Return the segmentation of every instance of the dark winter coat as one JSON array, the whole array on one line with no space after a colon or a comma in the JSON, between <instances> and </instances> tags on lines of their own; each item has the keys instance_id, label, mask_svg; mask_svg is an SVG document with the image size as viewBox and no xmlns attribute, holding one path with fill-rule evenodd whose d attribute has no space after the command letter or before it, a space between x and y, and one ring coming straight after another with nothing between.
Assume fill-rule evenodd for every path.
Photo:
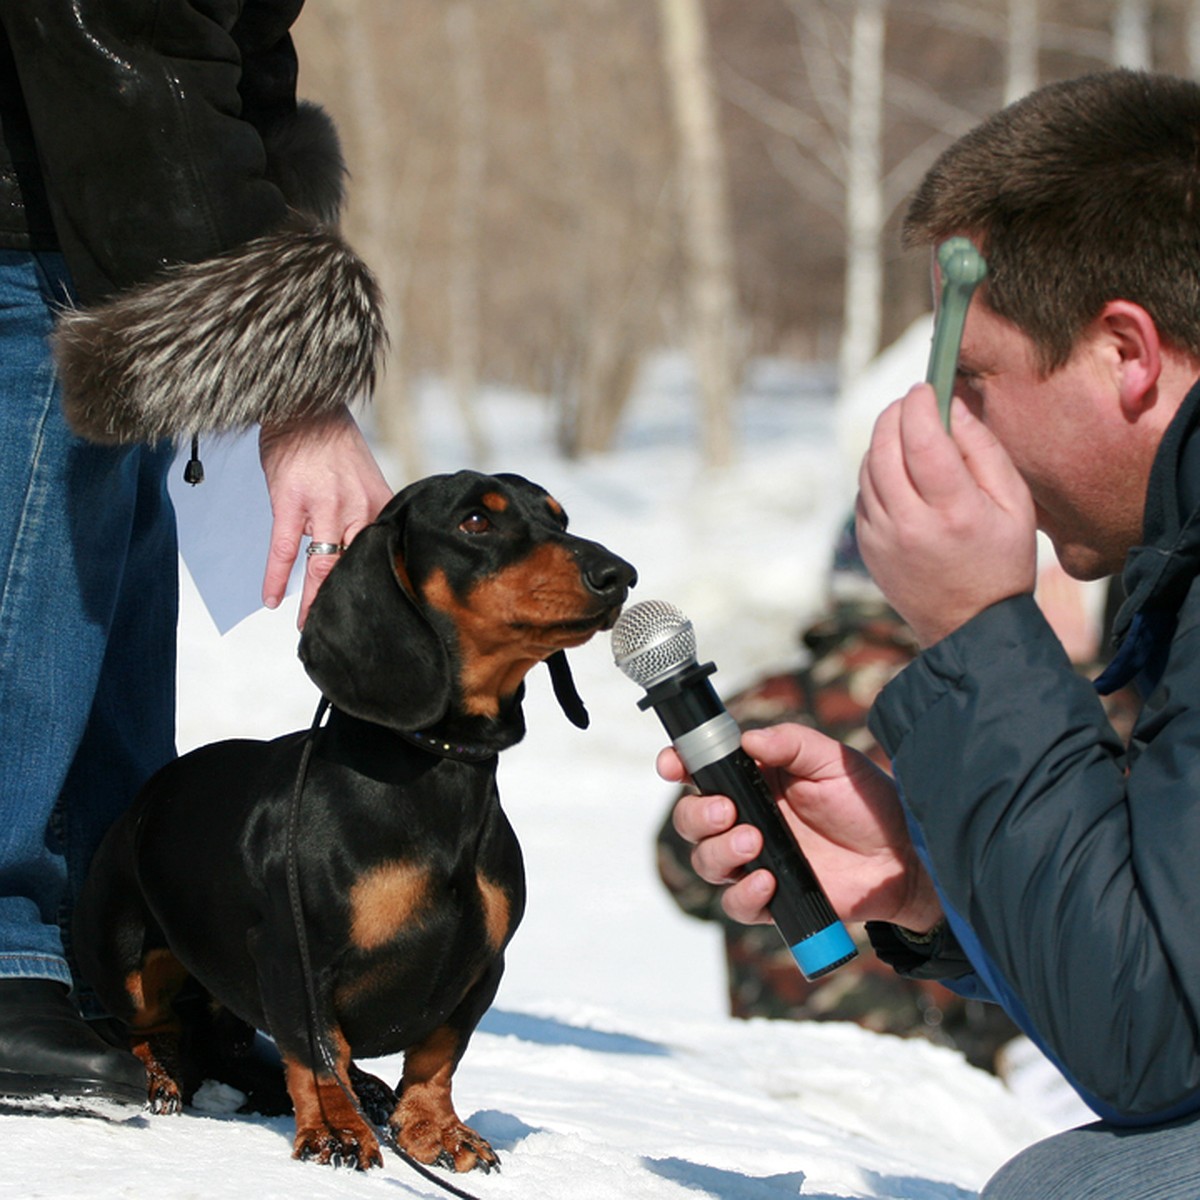
<instances>
[{"instance_id":1,"label":"dark winter coat","mask_svg":"<svg viewBox=\"0 0 1200 1200\"><path fill-rule=\"evenodd\" d=\"M378 299L371 276L335 230L344 171L331 122L318 108L295 101L296 58L289 32L302 0L0 0L0 248L62 250L83 308L63 318L57 344L69 418L82 433L102 441L154 440L171 434L241 427L259 420L286 421L332 409L370 387L382 338Z\"/></svg>"},{"instance_id":2,"label":"dark winter coat","mask_svg":"<svg viewBox=\"0 0 1200 1200\"><path fill-rule=\"evenodd\" d=\"M888 927L872 926L877 948L904 972L945 976L958 992L992 996L1046 1052L1098 1114L1119 1124L1151 1124L1200 1108L1200 590L1200 390L1198 385L1186 399L1160 446L1149 484L1143 544L1130 553L1123 580L1129 598L1116 624L1123 645L1102 680L1108 690L1135 675L1146 699L1128 750L1115 737L1089 681L1079 677L1030 596L995 604L919 657L878 699L870 724L891 758L916 845L938 885L952 934L920 947Z\"/></svg>"}]
</instances>

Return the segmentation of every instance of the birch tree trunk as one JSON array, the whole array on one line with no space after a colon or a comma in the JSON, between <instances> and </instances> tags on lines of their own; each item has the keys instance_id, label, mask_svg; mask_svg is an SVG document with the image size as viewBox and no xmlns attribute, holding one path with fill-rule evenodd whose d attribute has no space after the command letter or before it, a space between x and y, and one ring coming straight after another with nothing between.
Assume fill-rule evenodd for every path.
<instances>
[{"instance_id":1,"label":"birch tree trunk","mask_svg":"<svg viewBox=\"0 0 1200 1200\"><path fill-rule=\"evenodd\" d=\"M1114 0L1114 7L1112 27L1112 62L1113 66L1148 71L1151 67L1150 13L1148 0Z\"/></svg>"},{"instance_id":2,"label":"birch tree trunk","mask_svg":"<svg viewBox=\"0 0 1200 1200\"><path fill-rule=\"evenodd\" d=\"M479 383L480 333L479 208L483 192L486 156L483 73L474 0L455 0L447 6L445 21L450 50L458 119L458 142L451 225L451 261L449 275L450 350L450 382L454 400L466 430L472 461L482 465L489 451L475 405Z\"/></svg>"},{"instance_id":3,"label":"birch tree trunk","mask_svg":"<svg viewBox=\"0 0 1200 1200\"><path fill-rule=\"evenodd\" d=\"M1009 104L1034 90L1038 84L1038 56L1039 46L1038 23L1038 0L1008 0L1008 32L1006 81L1004 103Z\"/></svg>"},{"instance_id":4,"label":"birch tree trunk","mask_svg":"<svg viewBox=\"0 0 1200 1200\"><path fill-rule=\"evenodd\" d=\"M405 188L395 189L391 168L394 146L387 117L385 96L378 66L379 46L388 40L373 37L373 19L359 0L341 0L344 59L348 68L342 72L354 136L363 158L363 168L355 173L355 194L365 241L364 252L384 295L388 319L389 347L384 373L378 384L374 407L378 431L384 443L398 455L407 479L418 478L423 472L423 458L414 415L405 354L403 304L411 262L411 238L404 250L397 242L397 209L405 209L405 200L413 200Z\"/></svg>"},{"instance_id":5,"label":"birch tree trunk","mask_svg":"<svg viewBox=\"0 0 1200 1200\"><path fill-rule=\"evenodd\" d=\"M559 405L558 443L565 454L572 457L583 451L582 434L588 404L597 400L582 385L591 327L591 243L587 226L589 210L586 146L581 120L582 111L574 44L565 23L561 0L537 0L537 10L543 34L546 92L555 189L561 198L566 250L552 267L559 274L563 301L553 383Z\"/></svg>"},{"instance_id":6,"label":"birch tree trunk","mask_svg":"<svg viewBox=\"0 0 1200 1200\"><path fill-rule=\"evenodd\" d=\"M1189 0L1186 12L1186 49L1189 77L1194 80L1200 80L1200 0Z\"/></svg>"},{"instance_id":7,"label":"birch tree trunk","mask_svg":"<svg viewBox=\"0 0 1200 1200\"><path fill-rule=\"evenodd\" d=\"M881 130L882 126L885 22L884 0L856 0L852 25L846 137L846 187L845 196L846 264L843 330L839 350L839 374L843 390L855 379L878 352L882 319L882 232L884 213Z\"/></svg>"},{"instance_id":8,"label":"birch tree trunk","mask_svg":"<svg viewBox=\"0 0 1200 1200\"><path fill-rule=\"evenodd\" d=\"M736 310L732 237L728 210L726 168L718 125L716 100L712 82L705 17L701 0L659 0L665 59L679 146L679 188L687 262L686 289L691 350L702 413L702 445L705 462L713 466L727 465L733 457L733 410L735 391L734 345Z\"/></svg>"}]
</instances>

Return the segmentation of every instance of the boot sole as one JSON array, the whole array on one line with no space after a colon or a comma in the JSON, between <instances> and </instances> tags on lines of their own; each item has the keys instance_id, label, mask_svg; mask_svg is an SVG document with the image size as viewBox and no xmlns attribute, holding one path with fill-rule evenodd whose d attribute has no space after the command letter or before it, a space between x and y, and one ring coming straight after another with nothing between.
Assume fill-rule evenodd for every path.
<instances>
[{"instance_id":1,"label":"boot sole","mask_svg":"<svg viewBox=\"0 0 1200 1200\"><path fill-rule=\"evenodd\" d=\"M145 1089L89 1080L0 1071L0 1111L29 1114L94 1116L113 1121L125 1121L143 1114L146 1110L147 1100Z\"/></svg>"}]
</instances>

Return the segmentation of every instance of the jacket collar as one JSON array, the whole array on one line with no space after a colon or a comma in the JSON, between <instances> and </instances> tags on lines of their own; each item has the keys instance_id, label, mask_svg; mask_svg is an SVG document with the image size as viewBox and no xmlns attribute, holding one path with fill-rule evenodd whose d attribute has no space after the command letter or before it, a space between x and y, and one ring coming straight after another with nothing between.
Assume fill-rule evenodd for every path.
<instances>
[{"instance_id":1,"label":"jacket collar","mask_svg":"<svg viewBox=\"0 0 1200 1200\"><path fill-rule=\"evenodd\" d=\"M1122 577L1126 598L1114 621L1113 635L1121 647L1095 685L1103 693L1114 691L1136 677L1143 692L1158 681L1175 624L1177 612L1194 578L1200 571L1200 381L1188 393L1164 435L1151 470L1143 525L1143 543L1129 551Z\"/></svg>"}]
</instances>

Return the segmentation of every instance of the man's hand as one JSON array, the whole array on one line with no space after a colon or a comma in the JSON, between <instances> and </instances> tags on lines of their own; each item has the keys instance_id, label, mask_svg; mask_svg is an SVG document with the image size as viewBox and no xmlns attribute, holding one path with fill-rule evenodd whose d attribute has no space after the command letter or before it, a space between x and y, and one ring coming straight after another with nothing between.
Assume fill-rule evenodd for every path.
<instances>
[{"instance_id":1,"label":"man's hand","mask_svg":"<svg viewBox=\"0 0 1200 1200\"><path fill-rule=\"evenodd\" d=\"M864 562L889 602L913 630L922 648L932 645L994 603L1011 596L1033 592L1036 580L1036 520L1032 496L1003 448L983 423L959 400L953 406L953 438L941 426L933 389L922 383L880 415L860 471L855 530Z\"/></svg>"},{"instance_id":2,"label":"man's hand","mask_svg":"<svg viewBox=\"0 0 1200 1200\"><path fill-rule=\"evenodd\" d=\"M744 733L743 749L759 762L768 783L779 798L786 821L839 916L848 921L885 920L922 933L941 919L940 902L912 847L900 802L891 779L866 757L815 730L795 724L784 724ZM767 870L742 873L762 849L762 836L754 826L737 824L735 805L726 797L684 796L674 808L674 824L680 835L696 846L691 860L698 874L712 884L730 884L721 901L730 918L748 924L770 921L767 911L776 883ZM686 775L675 750L668 748L658 756L658 774L670 781L682 781Z\"/></svg>"},{"instance_id":3,"label":"man's hand","mask_svg":"<svg viewBox=\"0 0 1200 1200\"><path fill-rule=\"evenodd\" d=\"M372 522L393 494L348 409L319 421L276 430L264 428L260 431L260 456L270 496L274 520L262 597L268 609L279 606L304 535L325 543L348 544L361 529ZM297 624L302 626L317 589L338 560L338 555L313 555L307 561Z\"/></svg>"}]
</instances>

